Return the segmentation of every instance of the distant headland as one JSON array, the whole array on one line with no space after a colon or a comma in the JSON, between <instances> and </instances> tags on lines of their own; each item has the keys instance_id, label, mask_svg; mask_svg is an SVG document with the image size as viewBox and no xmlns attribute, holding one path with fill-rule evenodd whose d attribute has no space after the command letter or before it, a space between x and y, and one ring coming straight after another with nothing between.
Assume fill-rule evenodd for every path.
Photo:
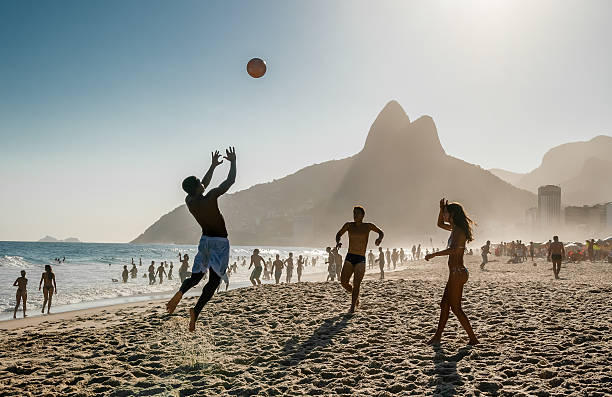
<instances>
[{"instance_id":1,"label":"distant headland","mask_svg":"<svg viewBox=\"0 0 612 397\"><path fill-rule=\"evenodd\" d=\"M38 242L65 242L78 243L82 242L77 238L73 237L71 237L64 239L58 239L52 236L48 235L38 240Z\"/></svg>"}]
</instances>

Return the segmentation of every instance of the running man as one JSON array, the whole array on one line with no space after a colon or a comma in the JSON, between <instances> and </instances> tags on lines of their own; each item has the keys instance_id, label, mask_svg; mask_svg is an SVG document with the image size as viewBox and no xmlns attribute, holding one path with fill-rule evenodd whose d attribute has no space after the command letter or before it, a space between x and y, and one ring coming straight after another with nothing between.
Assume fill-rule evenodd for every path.
<instances>
[{"instance_id":1,"label":"running man","mask_svg":"<svg viewBox=\"0 0 612 397\"><path fill-rule=\"evenodd\" d=\"M194 259L191 276L184 281L179 290L166 305L168 313L173 313L184 294L190 289L197 285L210 268L208 281L202 290L202 293L194 308L190 308L190 317L189 332L195 331L196 322L200 313L204 306L213 296L222 279L226 274L229 262L229 253L230 249L227 230L224 219L219 209L218 198L227 192L234 183L236 178L236 155L234 147L230 147L226 151L225 159L230 162L230 168L227 178L216 188L210 190L204 195L206 187L210 184L215 168L223 162L218 151L212 153L211 165L201 181L195 176L190 176L184 179L182 183L183 190L188 194L185 201L189 211L194 217L202 229L202 235L198 245L198 252Z\"/></svg>"},{"instance_id":2,"label":"running man","mask_svg":"<svg viewBox=\"0 0 612 397\"><path fill-rule=\"evenodd\" d=\"M250 280L253 286L261 285L261 281L260 279L263 268L262 263L266 263L265 262L264 258L259 255L259 249L255 249L251 257L251 261L249 265L249 270L254 264L254 269L250 276Z\"/></svg>"},{"instance_id":3,"label":"running man","mask_svg":"<svg viewBox=\"0 0 612 397\"><path fill-rule=\"evenodd\" d=\"M559 274L561 267L561 263L565 256L565 252L563 243L559 241L558 236L554 236L549 248L548 256L551 258L553 266L553 271L555 279L559 279Z\"/></svg>"},{"instance_id":4,"label":"running man","mask_svg":"<svg viewBox=\"0 0 612 397\"><path fill-rule=\"evenodd\" d=\"M41 312L44 314L45 306L48 301L47 314L49 314L52 301L52 297L54 293L57 295L57 289L55 276L52 270L51 265L45 265L45 271L42 275L41 279L39 283L39 292L42 284L44 299Z\"/></svg>"},{"instance_id":5,"label":"running man","mask_svg":"<svg viewBox=\"0 0 612 397\"><path fill-rule=\"evenodd\" d=\"M491 241L487 240L486 244L481 247L481 250L482 262L479 269L484 270L485 265L488 263L488 255L490 252L490 247Z\"/></svg>"},{"instance_id":6,"label":"running man","mask_svg":"<svg viewBox=\"0 0 612 397\"><path fill-rule=\"evenodd\" d=\"M282 260L280 260L280 255L276 253L276 258L272 265L273 269L274 269L275 283L279 285L281 274L282 276L282 272L284 265L284 264Z\"/></svg>"},{"instance_id":7,"label":"running man","mask_svg":"<svg viewBox=\"0 0 612 397\"><path fill-rule=\"evenodd\" d=\"M28 281L26 277L26 271L21 269L21 277L17 278L13 285L13 286L17 286L16 297L16 305L14 310L14 314L13 318L15 318L21 301L23 302L23 318L27 317L26 313L27 291L27 283Z\"/></svg>"},{"instance_id":8,"label":"running man","mask_svg":"<svg viewBox=\"0 0 612 397\"><path fill-rule=\"evenodd\" d=\"M341 283L347 292L351 293L352 297L349 313L353 313L359 304L359 299L360 285L365 273L365 266L366 260L365 255L368 243L369 233L372 231L378 233L378 237L375 241L375 245L379 246L383 239L384 235L383 231L371 223L364 223L363 219L365 215L364 207L358 206L353 207L353 216L354 222L346 222L336 235L336 249L342 246L341 239L343 234L348 232L349 240L349 247L341 274ZM353 285L350 284L350 279L353 275Z\"/></svg>"}]
</instances>

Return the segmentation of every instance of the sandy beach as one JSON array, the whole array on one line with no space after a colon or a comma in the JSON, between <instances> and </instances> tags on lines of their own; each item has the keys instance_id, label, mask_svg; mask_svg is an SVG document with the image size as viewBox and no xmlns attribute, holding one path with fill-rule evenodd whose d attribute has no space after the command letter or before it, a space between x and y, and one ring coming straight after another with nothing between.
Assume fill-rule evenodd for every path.
<instances>
[{"instance_id":1,"label":"sandy beach","mask_svg":"<svg viewBox=\"0 0 612 397\"><path fill-rule=\"evenodd\" d=\"M478 269L479 256L465 257L471 275L464 291L464 308L482 345L466 347L467 337L454 316L450 317L441 346L426 346L437 325L440 300L448 270L442 257L428 263L414 261L406 271L388 272L385 282L370 274L362 286L362 308L354 315L348 315L349 299L338 283L307 283L239 289L216 295L202 313L195 334L187 332L189 306L194 305L195 297L184 298L174 315L165 314L163 301L128 304L28 319L2 322L0 377L1 395L16 396L263 395L344 395L373 396L404 395L527 395L548 396L575 395L609 395L612 382L612 324L610 263L566 264L558 281L553 279L551 264L541 261L505 265L505 258L489 263L485 272Z\"/></svg>"}]
</instances>

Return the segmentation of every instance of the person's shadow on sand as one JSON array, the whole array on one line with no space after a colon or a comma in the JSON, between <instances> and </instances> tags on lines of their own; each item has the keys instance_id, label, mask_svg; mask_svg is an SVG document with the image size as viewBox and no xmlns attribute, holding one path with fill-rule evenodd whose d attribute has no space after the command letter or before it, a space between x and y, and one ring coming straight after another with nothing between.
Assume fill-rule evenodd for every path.
<instances>
[{"instance_id":1,"label":"person's shadow on sand","mask_svg":"<svg viewBox=\"0 0 612 397\"><path fill-rule=\"evenodd\" d=\"M281 356L288 357L280 363L287 366L297 364L312 353L317 348L321 349L329 345L334 337L342 330L346 327L351 316L348 314L341 314L324 320L323 324L319 326L307 340L298 344L294 337L286 341L281 353Z\"/></svg>"},{"instance_id":2,"label":"person's shadow on sand","mask_svg":"<svg viewBox=\"0 0 612 397\"><path fill-rule=\"evenodd\" d=\"M469 346L461 348L457 353L451 356L447 356L441 345L432 345L433 349L435 353L434 362L435 367L434 371L437 376L436 388L433 394L440 394L444 396L453 396L457 394L456 387L464 383L462 378L457 371L457 363L466 356L470 354L471 348Z\"/></svg>"}]
</instances>

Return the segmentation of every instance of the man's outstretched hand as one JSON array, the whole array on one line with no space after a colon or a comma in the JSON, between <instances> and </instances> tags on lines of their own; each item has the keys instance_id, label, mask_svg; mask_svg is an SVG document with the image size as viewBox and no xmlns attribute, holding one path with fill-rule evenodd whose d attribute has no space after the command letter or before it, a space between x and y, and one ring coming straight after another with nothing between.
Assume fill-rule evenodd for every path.
<instances>
[{"instance_id":1,"label":"man's outstretched hand","mask_svg":"<svg viewBox=\"0 0 612 397\"><path fill-rule=\"evenodd\" d=\"M216 151L211 153L211 159L212 157L211 163L213 167L215 167L221 164L224 161L220 160L221 156L218 150Z\"/></svg>"},{"instance_id":2,"label":"man's outstretched hand","mask_svg":"<svg viewBox=\"0 0 612 397\"><path fill-rule=\"evenodd\" d=\"M236 161L236 157L235 148L233 147L228 147L230 148L226 149L226 156L224 156L225 159L231 162L235 162Z\"/></svg>"}]
</instances>

